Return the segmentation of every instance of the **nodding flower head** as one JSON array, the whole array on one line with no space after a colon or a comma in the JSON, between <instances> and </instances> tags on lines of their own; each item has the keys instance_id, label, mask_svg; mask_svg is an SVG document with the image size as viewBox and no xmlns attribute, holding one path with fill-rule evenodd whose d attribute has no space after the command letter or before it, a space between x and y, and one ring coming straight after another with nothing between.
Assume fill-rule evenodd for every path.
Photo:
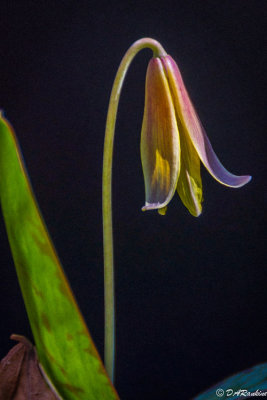
<instances>
[{"instance_id":1,"label":"nodding flower head","mask_svg":"<svg viewBox=\"0 0 267 400\"><path fill-rule=\"evenodd\" d=\"M208 138L193 106L183 82L178 66L170 56L165 56L152 58L149 63L146 78L145 105L141 137L141 157L145 182L146 202L142 210L158 209L160 214L165 214L167 205L175 194L176 189L183 203L193 216L200 216L202 209L202 184L200 170L200 160L217 181L227 186L237 188L242 186L250 181L251 176L237 176L232 174L225 169L214 152Z\"/></svg>"}]
</instances>

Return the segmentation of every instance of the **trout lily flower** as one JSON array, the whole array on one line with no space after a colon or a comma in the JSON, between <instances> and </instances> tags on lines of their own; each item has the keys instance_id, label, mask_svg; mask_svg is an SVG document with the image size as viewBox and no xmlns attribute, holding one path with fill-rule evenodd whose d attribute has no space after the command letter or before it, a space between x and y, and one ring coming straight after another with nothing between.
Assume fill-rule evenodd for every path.
<instances>
[{"instance_id":1,"label":"trout lily flower","mask_svg":"<svg viewBox=\"0 0 267 400\"><path fill-rule=\"evenodd\" d=\"M178 66L170 56L165 56L152 58L149 63L146 78L145 104L141 136L141 157L145 184L146 202L142 210L158 209L160 214L165 214L167 205L171 200L176 190L185 206L193 216L200 216L202 209L202 183L200 171L200 160L212 176L219 182L224 185L235 188L241 187L250 181L251 176L237 176L232 174L225 169L214 152L209 140L193 106L183 82Z\"/></svg>"}]
</instances>

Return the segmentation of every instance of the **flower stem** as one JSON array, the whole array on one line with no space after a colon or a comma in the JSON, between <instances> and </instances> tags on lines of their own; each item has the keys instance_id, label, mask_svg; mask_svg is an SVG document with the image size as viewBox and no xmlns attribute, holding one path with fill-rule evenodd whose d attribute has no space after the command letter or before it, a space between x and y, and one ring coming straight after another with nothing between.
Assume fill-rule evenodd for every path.
<instances>
[{"instance_id":1,"label":"flower stem","mask_svg":"<svg viewBox=\"0 0 267 400\"><path fill-rule=\"evenodd\" d=\"M104 360L106 369L112 382L114 381L115 347L115 311L114 288L113 241L112 218L112 167L113 147L116 119L119 100L123 83L130 64L137 53L144 48L150 48L153 52L154 57L166 55L166 52L158 42L149 38L144 38L135 42L127 51L121 62L114 81L110 98L107 117L105 135L103 163L102 192L103 228L104 256L104 294L105 300L104 304L105 310L105 341Z\"/></svg>"}]
</instances>

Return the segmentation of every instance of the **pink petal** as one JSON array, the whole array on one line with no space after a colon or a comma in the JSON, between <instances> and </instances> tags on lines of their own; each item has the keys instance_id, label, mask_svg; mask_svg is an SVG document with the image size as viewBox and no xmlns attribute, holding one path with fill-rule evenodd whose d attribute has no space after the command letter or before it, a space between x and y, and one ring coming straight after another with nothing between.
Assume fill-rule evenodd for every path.
<instances>
[{"instance_id":1,"label":"pink petal","mask_svg":"<svg viewBox=\"0 0 267 400\"><path fill-rule=\"evenodd\" d=\"M215 153L193 106L183 82L178 66L170 56L160 57L164 66L175 106L178 116L184 128L187 132L201 160L209 172L216 180L225 185L236 188L243 186L251 180L251 176L240 176L234 175L227 171L221 163Z\"/></svg>"},{"instance_id":2,"label":"pink petal","mask_svg":"<svg viewBox=\"0 0 267 400\"><path fill-rule=\"evenodd\" d=\"M146 78L145 104L141 136L141 157L145 182L146 202L142 210L155 209L163 209L169 202L175 193L180 167L180 152L179 135L174 106L162 63L159 58L152 58L149 63Z\"/></svg>"}]
</instances>

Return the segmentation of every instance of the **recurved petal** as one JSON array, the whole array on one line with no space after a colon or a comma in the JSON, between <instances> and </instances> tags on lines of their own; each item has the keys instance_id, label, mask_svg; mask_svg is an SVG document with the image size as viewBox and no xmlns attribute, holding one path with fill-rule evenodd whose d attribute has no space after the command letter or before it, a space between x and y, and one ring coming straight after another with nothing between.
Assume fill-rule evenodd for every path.
<instances>
[{"instance_id":1,"label":"recurved petal","mask_svg":"<svg viewBox=\"0 0 267 400\"><path fill-rule=\"evenodd\" d=\"M188 210L193 216L197 217L201 214L202 210L202 203L203 199L202 194L202 182L200 170L200 160L198 155L192 144L191 140L189 139L187 134L182 127L178 123L180 135L181 157L181 164L180 173L177 186L177 190L180 197L183 203Z\"/></svg>"},{"instance_id":2,"label":"recurved petal","mask_svg":"<svg viewBox=\"0 0 267 400\"><path fill-rule=\"evenodd\" d=\"M145 105L141 136L141 157L145 182L146 202L142 210L155 209L162 209L167 205L175 193L180 167L180 152L179 135L174 106L162 63L159 58L152 58L149 63L146 78Z\"/></svg>"},{"instance_id":3,"label":"recurved petal","mask_svg":"<svg viewBox=\"0 0 267 400\"><path fill-rule=\"evenodd\" d=\"M180 120L185 130L188 134L202 162L213 177L218 181L224 185L237 188L242 186L249 182L251 178L250 176L237 176L232 174L226 170L219 160L214 151L202 125L192 104L184 84L178 67L174 60L170 56L161 57L169 84L176 110Z\"/></svg>"}]
</instances>

